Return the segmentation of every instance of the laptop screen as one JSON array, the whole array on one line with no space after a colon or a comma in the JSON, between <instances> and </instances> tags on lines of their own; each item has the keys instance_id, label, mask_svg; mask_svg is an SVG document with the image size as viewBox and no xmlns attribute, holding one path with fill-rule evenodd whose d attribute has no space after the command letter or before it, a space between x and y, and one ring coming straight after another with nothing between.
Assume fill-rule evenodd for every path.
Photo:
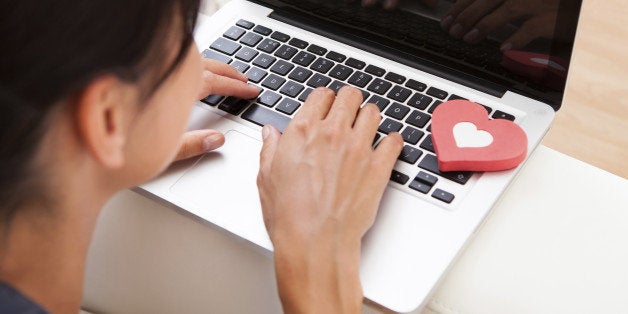
<instances>
[{"instance_id":1,"label":"laptop screen","mask_svg":"<svg viewBox=\"0 0 628 314\"><path fill-rule=\"evenodd\" d=\"M408 0L256 0L255 2L271 7L276 11L270 16L371 52L499 97L509 90L548 103L557 111L562 101L582 0Z\"/></svg>"}]
</instances>

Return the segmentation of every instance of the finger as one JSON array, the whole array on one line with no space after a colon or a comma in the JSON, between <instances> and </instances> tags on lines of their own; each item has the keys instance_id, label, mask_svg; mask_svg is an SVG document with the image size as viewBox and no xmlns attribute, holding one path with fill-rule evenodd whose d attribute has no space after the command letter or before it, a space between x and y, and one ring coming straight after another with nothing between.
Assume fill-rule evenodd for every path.
<instances>
[{"instance_id":1,"label":"finger","mask_svg":"<svg viewBox=\"0 0 628 314\"><path fill-rule=\"evenodd\" d=\"M209 71L215 74L235 79L245 82L249 81L246 75L238 71L233 67L229 65L215 60L209 59L203 59L203 66L204 70Z\"/></svg>"},{"instance_id":2,"label":"finger","mask_svg":"<svg viewBox=\"0 0 628 314\"><path fill-rule=\"evenodd\" d=\"M329 89L319 87L311 92L301 109L295 116L291 125L296 125L298 121L309 121L322 120L326 117L333 102L335 98L335 95L333 91Z\"/></svg>"},{"instance_id":3,"label":"finger","mask_svg":"<svg viewBox=\"0 0 628 314\"><path fill-rule=\"evenodd\" d=\"M266 175L270 173L271 166L277 147L280 137L280 132L276 128L271 125L265 125L262 130L263 145L260 154L260 178L262 178Z\"/></svg>"},{"instance_id":4,"label":"finger","mask_svg":"<svg viewBox=\"0 0 628 314\"><path fill-rule=\"evenodd\" d=\"M178 152L174 160L180 160L196 156L221 147L225 143L225 138L223 134L214 130L197 130L184 133Z\"/></svg>"},{"instance_id":5,"label":"finger","mask_svg":"<svg viewBox=\"0 0 628 314\"><path fill-rule=\"evenodd\" d=\"M551 24L545 24L542 19L532 19L525 22L518 31L505 41L500 48L503 51L507 51L513 49L520 49L524 47L534 40L542 35L540 29L545 25L553 25Z\"/></svg>"},{"instance_id":6,"label":"finger","mask_svg":"<svg viewBox=\"0 0 628 314\"><path fill-rule=\"evenodd\" d=\"M357 141L372 143L381 120L381 116L378 107L375 105L369 103L362 107L359 111L353 128L357 134Z\"/></svg>"},{"instance_id":7,"label":"finger","mask_svg":"<svg viewBox=\"0 0 628 314\"><path fill-rule=\"evenodd\" d=\"M235 79L223 76L207 71L206 70L203 74L204 83L200 93L201 99L209 95L235 96L244 99L251 99L255 97L259 94L259 90L254 86L248 84L240 80Z\"/></svg>"},{"instance_id":8,"label":"finger","mask_svg":"<svg viewBox=\"0 0 628 314\"><path fill-rule=\"evenodd\" d=\"M465 42L473 44L478 43L485 38L488 34L512 21L519 19L524 14L521 12L510 8L506 8L506 3L492 13L484 17L474 25L472 30L471 30L462 37Z\"/></svg>"},{"instance_id":9,"label":"finger","mask_svg":"<svg viewBox=\"0 0 628 314\"><path fill-rule=\"evenodd\" d=\"M356 88L349 86L345 86L340 89L330 110L326 118L330 122L349 127L353 125L356 118L356 115L361 103L363 102L363 97L361 92Z\"/></svg>"},{"instance_id":10,"label":"finger","mask_svg":"<svg viewBox=\"0 0 628 314\"><path fill-rule=\"evenodd\" d=\"M441 26L444 31L449 31L456 17L465 9L475 0L459 0L443 15L444 17L441 22Z\"/></svg>"},{"instance_id":11,"label":"finger","mask_svg":"<svg viewBox=\"0 0 628 314\"><path fill-rule=\"evenodd\" d=\"M384 9L389 10L391 10L397 7L399 3L399 0L385 0L383 4Z\"/></svg>"},{"instance_id":12,"label":"finger","mask_svg":"<svg viewBox=\"0 0 628 314\"><path fill-rule=\"evenodd\" d=\"M468 34L476 23L484 17L488 15L504 1L502 0L479 0L472 3L459 14L457 15L453 24L449 31L450 36L459 39ZM478 34L477 30L470 35ZM500 12L501 14L506 12Z\"/></svg>"},{"instance_id":13,"label":"finger","mask_svg":"<svg viewBox=\"0 0 628 314\"><path fill-rule=\"evenodd\" d=\"M393 167L403 148L403 140L400 134L395 132L396 133L391 133L382 140L378 145L374 152L373 160L374 166L374 171L378 171L380 176L389 177Z\"/></svg>"}]
</instances>

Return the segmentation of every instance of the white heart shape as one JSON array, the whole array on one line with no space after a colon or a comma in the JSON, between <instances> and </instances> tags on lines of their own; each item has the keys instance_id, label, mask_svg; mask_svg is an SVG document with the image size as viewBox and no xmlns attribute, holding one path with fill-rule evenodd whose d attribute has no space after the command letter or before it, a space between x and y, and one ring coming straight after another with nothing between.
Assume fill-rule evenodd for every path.
<instances>
[{"instance_id":1,"label":"white heart shape","mask_svg":"<svg viewBox=\"0 0 628 314\"><path fill-rule=\"evenodd\" d=\"M454 126L453 131L454 138L458 147L463 148L476 148L489 146L493 141L493 137L489 132L478 130L475 124L468 122L460 122Z\"/></svg>"}]
</instances>

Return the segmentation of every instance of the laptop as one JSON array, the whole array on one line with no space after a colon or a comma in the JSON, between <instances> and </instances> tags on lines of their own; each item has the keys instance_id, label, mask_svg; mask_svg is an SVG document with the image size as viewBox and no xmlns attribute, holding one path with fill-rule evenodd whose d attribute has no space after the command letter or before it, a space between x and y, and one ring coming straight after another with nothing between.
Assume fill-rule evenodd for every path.
<instances>
[{"instance_id":1,"label":"laptop","mask_svg":"<svg viewBox=\"0 0 628 314\"><path fill-rule=\"evenodd\" d=\"M502 52L499 47L526 25L524 20L513 21L494 31L478 43L470 44L451 36L440 28L440 20L453 4L449 1L437 1L436 6L425 6L419 1L404 1L394 10L386 10L378 5L367 8L356 1L306 0L299 1L261 0L251 1L233 0L212 16L199 21L195 35L199 48L205 57L228 63L246 75L261 91L259 98L248 100L212 95L197 103L190 117L189 129L212 128L225 132L226 145L214 152L175 164L157 179L138 187L138 191L248 242L270 256L273 248L264 226L256 184L261 144L261 126L269 123L283 131L314 87L326 86L336 91L344 85L360 88L366 101L378 105L383 118L374 146L389 132L401 132L406 144L393 171L374 225L364 238L360 274L365 298L391 311L400 312L419 311L425 304L434 288L472 237L522 166L508 171L485 173L439 171L430 131L431 114L438 105L451 99L467 99L483 105L491 119L508 119L518 124L527 134L530 155L546 133L563 98L581 2L577 0L559 1L558 11L553 15L554 25L543 24L546 36L532 39L529 44Z\"/></svg>"}]
</instances>

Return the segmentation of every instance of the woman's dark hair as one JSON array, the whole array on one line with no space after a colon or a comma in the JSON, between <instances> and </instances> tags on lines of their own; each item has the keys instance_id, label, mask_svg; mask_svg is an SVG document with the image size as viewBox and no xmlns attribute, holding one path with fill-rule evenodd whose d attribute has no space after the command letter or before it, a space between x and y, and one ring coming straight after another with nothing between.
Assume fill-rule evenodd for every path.
<instances>
[{"instance_id":1,"label":"woman's dark hair","mask_svg":"<svg viewBox=\"0 0 628 314\"><path fill-rule=\"evenodd\" d=\"M48 117L54 108L61 101L79 93L96 78L103 75L112 74L124 81L141 84L143 94L147 97L174 71L184 58L193 40L192 35L199 7L199 0L17 0L0 0L0 89L0 224L9 221L17 208L38 198L45 198L41 191L38 173L33 164L34 156L45 134ZM178 54L174 62L170 61L173 49L178 49ZM172 48L172 37L180 41Z\"/></svg>"}]
</instances>

